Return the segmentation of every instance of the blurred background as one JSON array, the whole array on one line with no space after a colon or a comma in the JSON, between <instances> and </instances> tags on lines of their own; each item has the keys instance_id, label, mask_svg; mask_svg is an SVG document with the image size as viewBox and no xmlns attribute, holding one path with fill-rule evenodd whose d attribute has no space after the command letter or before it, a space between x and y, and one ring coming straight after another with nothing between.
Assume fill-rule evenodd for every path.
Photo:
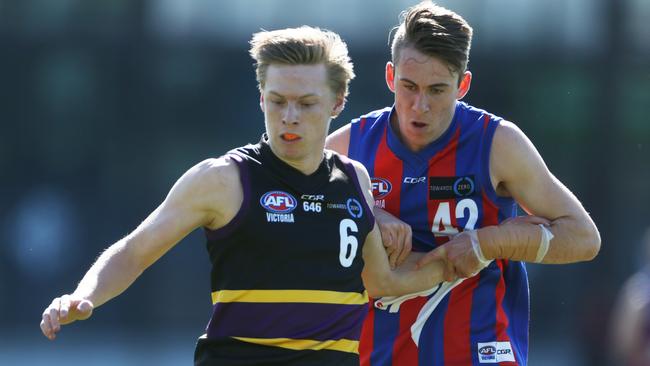
<instances>
[{"instance_id":1,"label":"blurred background","mask_svg":"<svg viewBox=\"0 0 650 366\"><path fill-rule=\"evenodd\" d=\"M202 231L194 232L151 268L121 296L98 309L90 321L67 326L54 343L40 335L39 323L42 312L54 296L71 291L102 250L132 230L161 202L176 179L193 164L246 143L257 141L264 130L252 64L247 52L250 37L255 31L307 24L335 30L348 42L356 73L346 111L332 123L333 130L364 113L392 104L392 95L384 85L384 63L389 59L388 30L398 22L398 12L418 1L376 0L160 0L154 1L0 0L0 315L0 365L191 365L195 339L202 333L211 312L208 259ZM646 0L449 0L437 2L463 15L474 28L475 35L469 67L475 76L466 101L517 123L538 148L552 172L579 197L601 230L603 250L593 262L559 266L528 265L531 291L530 365L620 365L624 362L611 356L610 313L623 282L645 263L640 238L650 222L650 3Z\"/></svg>"}]
</instances>

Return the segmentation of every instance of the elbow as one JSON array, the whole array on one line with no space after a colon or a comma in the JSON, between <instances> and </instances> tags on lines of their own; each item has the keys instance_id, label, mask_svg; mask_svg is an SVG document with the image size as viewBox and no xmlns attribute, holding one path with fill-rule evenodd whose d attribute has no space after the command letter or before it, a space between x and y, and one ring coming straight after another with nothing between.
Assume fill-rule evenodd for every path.
<instances>
[{"instance_id":1,"label":"elbow","mask_svg":"<svg viewBox=\"0 0 650 366\"><path fill-rule=\"evenodd\" d=\"M600 250L601 246L601 239L600 234L597 228L593 222L592 222L584 228L582 235L580 235L583 250L582 253L582 261L590 261L594 259L598 254Z\"/></svg>"},{"instance_id":2,"label":"elbow","mask_svg":"<svg viewBox=\"0 0 650 366\"><path fill-rule=\"evenodd\" d=\"M374 278L370 278L370 276L364 276L364 285L368 293L371 298L376 298L393 295L391 281L390 276L377 276Z\"/></svg>"},{"instance_id":3,"label":"elbow","mask_svg":"<svg viewBox=\"0 0 650 366\"><path fill-rule=\"evenodd\" d=\"M389 291L387 289L380 286L367 286L366 289L370 298L377 298L387 296L389 295Z\"/></svg>"},{"instance_id":4,"label":"elbow","mask_svg":"<svg viewBox=\"0 0 650 366\"><path fill-rule=\"evenodd\" d=\"M385 296L382 291L379 290L373 287L366 287L366 290L370 298L379 298Z\"/></svg>"},{"instance_id":5,"label":"elbow","mask_svg":"<svg viewBox=\"0 0 650 366\"><path fill-rule=\"evenodd\" d=\"M592 234L588 240L586 252L586 260L589 261L594 259L598 254L600 250L601 246L601 238L598 230L594 227Z\"/></svg>"}]
</instances>

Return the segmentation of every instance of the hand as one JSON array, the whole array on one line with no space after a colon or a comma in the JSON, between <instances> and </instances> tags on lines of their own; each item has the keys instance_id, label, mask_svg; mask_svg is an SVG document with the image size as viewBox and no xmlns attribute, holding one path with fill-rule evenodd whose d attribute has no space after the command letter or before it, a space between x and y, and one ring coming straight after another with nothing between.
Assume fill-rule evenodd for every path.
<instances>
[{"instance_id":1,"label":"hand","mask_svg":"<svg viewBox=\"0 0 650 366\"><path fill-rule=\"evenodd\" d=\"M412 231L411 226L385 211L375 207L374 212L380 231L384 247L388 256L390 267L393 269L403 263L411 252L412 246Z\"/></svg>"},{"instance_id":2,"label":"hand","mask_svg":"<svg viewBox=\"0 0 650 366\"><path fill-rule=\"evenodd\" d=\"M449 241L423 256L417 263L417 267L420 268L428 263L436 260L440 260L444 263L445 267L443 275L445 281L450 282L460 278L467 278L475 275L484 268L472 247L471 239L468 233L462 232L454 237Z\"/></svg>"},{"instance_id":3,"label":"hand","mask_svg":"<svg viewBox=\"0 0 650 366\"><path fill-rule=\"evenodd\" d=\"M90 317L94 307L91 301L71 295L63 295L62 297L54 299L50 305L46 308L42 315L40 326L43 333L48 339L53 340L56 338L56 333L60 332L60 326L68 324L78 320L84 320Z\"/></svg>"}]
</instances>

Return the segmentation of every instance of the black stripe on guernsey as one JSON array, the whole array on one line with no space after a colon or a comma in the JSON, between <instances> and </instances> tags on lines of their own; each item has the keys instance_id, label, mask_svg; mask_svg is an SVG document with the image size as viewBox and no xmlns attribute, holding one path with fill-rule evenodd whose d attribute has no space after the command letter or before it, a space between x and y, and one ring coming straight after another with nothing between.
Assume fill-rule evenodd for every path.
<instances>
[{"instance_id":1,"label":"black stripe on guernsey","mask_svg":"<svg viewBox=\"0 0 650 366\"><path fill-rule=\"evenodd\" d=\"M360 334L362 321L367 311L367 294L326 291L300 290L261 290L239 291L225 290L213 293L215 302L213 315L207 332L208 338L231 337L245 342L297 350L317 350L326 349L354 353L358 353L358 341Z\"/></svg>"}]
</instances>

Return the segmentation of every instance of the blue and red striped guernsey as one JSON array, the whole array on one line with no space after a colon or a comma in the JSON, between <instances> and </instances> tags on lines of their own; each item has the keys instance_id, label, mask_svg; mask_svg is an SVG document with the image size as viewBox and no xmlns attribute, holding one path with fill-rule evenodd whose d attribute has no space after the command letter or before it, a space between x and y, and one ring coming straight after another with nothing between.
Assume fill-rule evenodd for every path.
<instances>
[{"instance_id":1,"label":"blue and red striped guernsey","mask_svg":"<svg viewBox=\"0 0 650 366\"><path fill-rule=\"evenodd\" d=\"M510 198L499 197L493 189L489 173L490 151L494 133L502 118L457 101L454 117L449 128L442 136L419 152L412 152L403 145L390 126L392 107L374 111L351 122L349 156L363 163L370 173L376 205L399 217L412 226L414 251L430 251L460 231L495 225L516 214L516 203ZM428 296L416 297L401 304L397 312L371 305L363 327L360 346L361 366L456 365L525 365L527 361L529 305L528 282L524 263L497 259L475 276L453 287L442 297L435 292Z\"/></svg>"}]
</instances>

